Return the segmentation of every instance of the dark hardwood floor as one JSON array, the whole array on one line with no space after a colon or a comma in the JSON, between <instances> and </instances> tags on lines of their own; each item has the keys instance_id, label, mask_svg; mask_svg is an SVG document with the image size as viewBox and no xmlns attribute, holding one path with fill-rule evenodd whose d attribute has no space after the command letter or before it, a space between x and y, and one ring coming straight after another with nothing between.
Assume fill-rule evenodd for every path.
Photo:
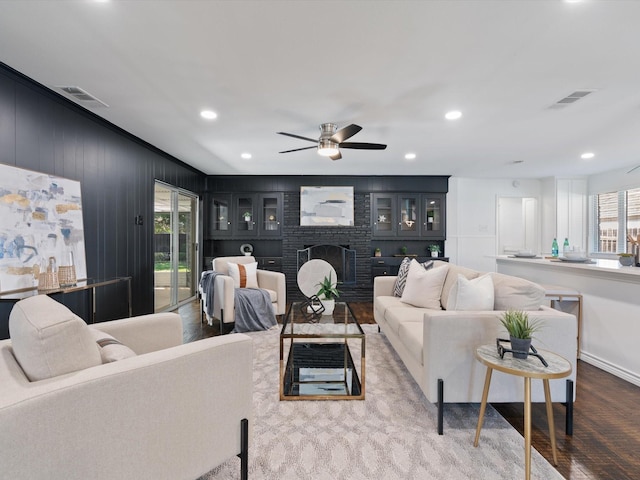
<instances>
[{"instance_id":1,"label":"dark hardwood floor","mask_svg":"<svg viewBox=\"0 0 640 480\"><path fill-rule=\"evenodd\" d=\"M630 480L640 478L640 416L636 413L640 405L640 388L579 360L576 387L577 398L574 407L574 436L565 436L565 407L561 404L554 404L558 462L557 469L565 478L573 480L592 479ZM188 342L220 334L219 323L215 322L214 327L201 323L199 303L193 302L178 309L184 323L184 341ZM552 462L552 456L544 404L534 404L532 410L532 444L548 461ZM519 403L493 405L500 414L523 435L523 405ZM374 323L371 303L350 303L353 310L360 323ZM227 326L225 333L232 328Z\"/></svg>"}]
</instances>

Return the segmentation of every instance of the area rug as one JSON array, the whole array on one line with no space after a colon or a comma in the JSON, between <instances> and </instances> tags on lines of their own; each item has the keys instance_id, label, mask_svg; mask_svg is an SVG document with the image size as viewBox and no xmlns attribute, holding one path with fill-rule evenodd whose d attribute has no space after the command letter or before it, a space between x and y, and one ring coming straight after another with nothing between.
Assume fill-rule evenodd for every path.
<instances>
[{"instance_id":1,"label":"area rug","mask_svg":"<svg viewBox=\"0 0 640 480\"><path fill-rule=\"evenodd\" d=\"M384 336L375 325L364 325L366 333L366 399L362 401L279 401L279 331L277 327L265 332L248 333L254 340L254 410L253 437L249 452L249 479L277 480L375 480L524 478L524 439L494 409L488 406L478 448L474 448L473 443L479 410L479 404L445 404L444 436L437 435L437 407L427 401ZM536 451L532 449L532 478L549 480L564 478ZM239 479L239 459L233 458L205 475L201 480Z\"/></svg>"}]
</instances>

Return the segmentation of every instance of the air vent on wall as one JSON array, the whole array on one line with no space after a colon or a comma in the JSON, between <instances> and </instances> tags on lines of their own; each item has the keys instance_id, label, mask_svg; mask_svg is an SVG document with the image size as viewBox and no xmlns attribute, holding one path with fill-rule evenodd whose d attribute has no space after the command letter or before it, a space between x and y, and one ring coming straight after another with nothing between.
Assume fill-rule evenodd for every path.
<instances>
[{"instance_id":1,"label":"air vent on wall","mask_svg":"<svg viewBox=\"0 0 640 480\"><path fill-rule=\"evenodd\" d=\"M588 95L596 91L597 90L592 89L588 90L579 90L572 93L561 99L547 108L554 109L561 109L573 104L578 101L585 98Z\"/></svg>"},{"instance_id":2,"label":"air vent on wall","mask_svg":"<svg viewBox=\"0 0 640 480\"><path fill-rule=\"evenodd\" d=\"M84 106L92 108L103 107L109 107L109 105L102 101L97 98L81 88L76 86L57 86L57 88L61 90L76 100Z\"/></svg>"}]
</instances>

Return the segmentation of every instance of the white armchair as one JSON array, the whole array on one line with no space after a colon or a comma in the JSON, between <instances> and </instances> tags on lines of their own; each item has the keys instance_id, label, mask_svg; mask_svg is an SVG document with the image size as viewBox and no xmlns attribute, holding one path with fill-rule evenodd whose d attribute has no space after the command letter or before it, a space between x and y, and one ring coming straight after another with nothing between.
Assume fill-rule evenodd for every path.
<instances>
[{"instance_id":1,"label":"white armchair","mask_svg":"<svg viewBox=\"0 0 640 480\"><path fill-rule=\"evenodd\" d=\"M212 265L214 271L220 273L215 279L213 305L213 316L220 320L221 324L226 323L233 323L235 319L234 282L229 273L229 263L248 264L256 262L255 257L251 256L231 256L213 258ZM286 285L284 273L257 269L257 279L258 287L268 292L271 299L274 315L283 315L286 310ZM212 324L213 318L207 318L208 322Z\"/></svg>"},{"instance_id":2,"label":"white armchair","mask_svg":"<svg viewBox=\"0 0 640 480\"><path fill-rule=\"evenodd\" d=\"M41 295L20 302L14 307L10 321L13 326L22 326L23 331L11 333L15 340L0 341L0 460L3 478L15 480L134 479L194 480L230 458L240 456L244 473L239 478L246 478L249 425L252 418L252 339L241 334L214 337L182 345L182 321L175 313L163 313L101 323L88 327L64 307L48 297ZM96 329L111 335L135 352L135 356L102 365L99 352L96 365L86 368L68 367L75 359L61 360L62 353L79 352L78 343L96 359L91 347L99 351L91 332ZM63 368L67 373L30 381L44 355L38 348L57 349L58 369ZM59 315L65 317L56 325L45 324L32 328L34 315L48 320ZM31 351L24 349L34 341ZM202 367L216 364L216 369ZM72 331L63 332L69 326Z\"/></svg>"}]
</instances>

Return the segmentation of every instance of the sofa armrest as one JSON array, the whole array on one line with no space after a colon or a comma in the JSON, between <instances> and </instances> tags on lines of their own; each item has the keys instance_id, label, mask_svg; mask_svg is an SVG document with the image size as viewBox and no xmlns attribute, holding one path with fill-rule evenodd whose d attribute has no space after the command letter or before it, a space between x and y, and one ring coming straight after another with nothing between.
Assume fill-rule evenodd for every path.
<instances>
[{"instance_id":1,"label":"sofa armrest","mask_svg":"<svg viewBox=\"0 0 640 480\"><path fill-rule=\"evenodd\" d=\"M503 311L434 311L424 313L423 344L424 381L425 395L431 402L437 402L437 379L443 379L445 386L445 402L480 402L486 369L475 359L475 349L482 344L494 344L498 337L504 338L508 336L500 321ZM573 370L568 379L576 380L577 330L576 316L542 306L539 310L528 312L531 319L541 320L543 326L534 337L534 345L538 348L551 351L567 359L572 365ZM514 383L513 391L522 392L522 381L518 377L500 378L496 375L492 383L490 394L490 401L518 401L509 396L510 389L501 389L499 384ZM565 392L563 383L552 383L552 396L555 400L564 399ZM539 401L542 396L542 387L535 382L534 401Z\"/></svg>"},{"instance_id":2,"label":"sofa armrest","mask_svg":"<svg viewBox=\"0 0 640 480\"><path fill-rule=\"evenodd\" d=\"M179 314L166 312L139 316L89 325L91 327L111 335L123 344L130 348L139 355L154 351L168 348L182 344L183 340L183 326Z\"/></svg>"},{"instance_id":3,"label":"sofa armrest","mask_svg":"<svg viewBox=\"0 0 640 480\"><path fill-rule=\"evenodd\" d=\"M276 292L277 296L278 311L274 313L278 315L285 313L286 303L286 278L284 273L265 270L257 270L257 278L259 287L265 289L271 290Z\"/></svg>"},{"instance_id":4,"label":"sofa armrest","mask_svg":"<svg viewBox=\"0 0 640 480\"><path fill-rule=\"evenodd\" d=\"M150 478L164 479L185 478L198 478L222 462L240 453L240 420L247 417L252 432L252 339L240 333L206 339L95 367L59 377L29 384L26 388L12 389L12 402L0 409L0 458L4 477L16 480L46 477L71 479Z\"/></svg>"},{"instance_id":5,"label":"sofa armrest","mask_svg":"<svg viewBox=\"0 0 640 480\"><path fill-rule=\"evenodd\" d=\"M393 291L397 276L376 276L374 278L373 295L374 299L379 296L393 296Z\"/></svg>"}]
</instances>

